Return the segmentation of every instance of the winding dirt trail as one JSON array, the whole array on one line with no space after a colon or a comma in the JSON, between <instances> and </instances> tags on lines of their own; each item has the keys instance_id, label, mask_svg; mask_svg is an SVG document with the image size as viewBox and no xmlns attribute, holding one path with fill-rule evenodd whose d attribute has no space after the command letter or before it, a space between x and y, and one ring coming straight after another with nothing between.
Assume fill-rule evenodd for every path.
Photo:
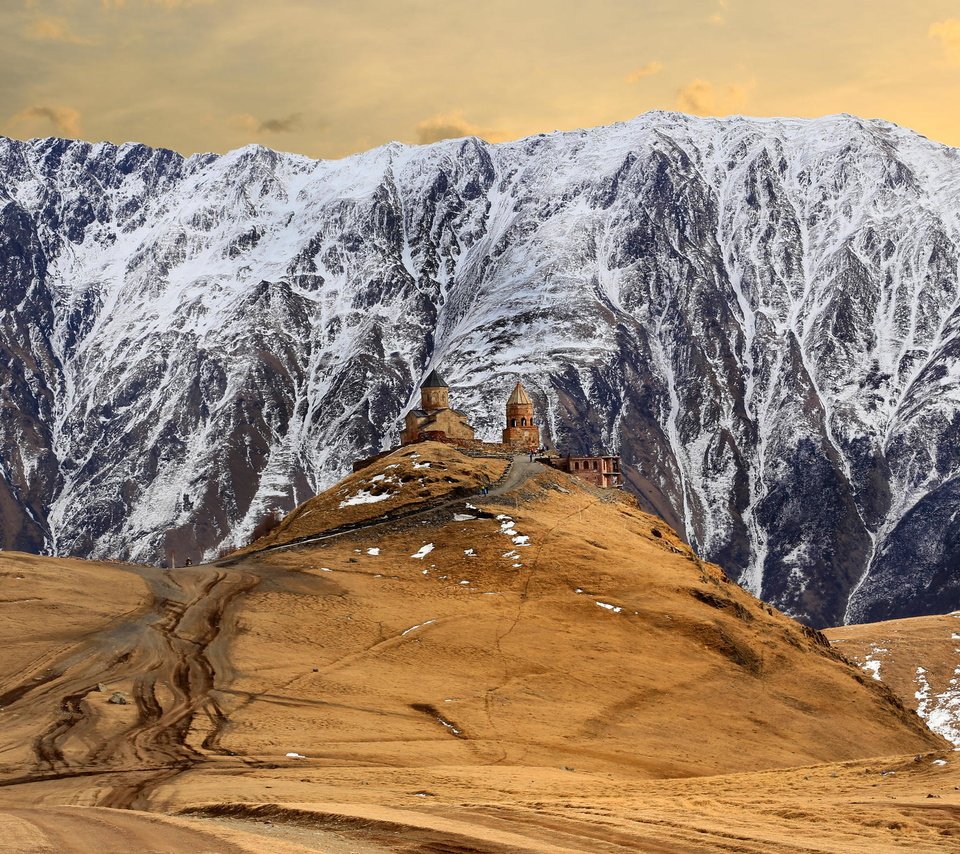
<instances>
[{"instance_id":1,"label":"winding dirt trail","mask_svg":"<svg viewBox=\"0 0 960 854\"><path fill-rule=\"evenodd\" d=\"M145 806L150 790L209 755L224 754L217 741L225 719L216 697L217 682L230 672L221 633L227 612L237 598L260 583L256 574L213 567L163 572L142 568L138 572L150 585L153 596L152 607L66 651L48 666L47 676L4 688L0 703L8 713L25 713L47 723L33 740L34 767L26 772L0 768L0 787L75 777L104 777L97 806L129 809Z\"/></svg>"}]
</instances>

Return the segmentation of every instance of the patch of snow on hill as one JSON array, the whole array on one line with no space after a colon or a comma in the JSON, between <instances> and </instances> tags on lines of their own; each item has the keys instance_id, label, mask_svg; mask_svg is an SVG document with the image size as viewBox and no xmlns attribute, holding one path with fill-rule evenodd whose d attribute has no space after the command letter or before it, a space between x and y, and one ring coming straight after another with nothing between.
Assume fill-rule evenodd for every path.
<instances>
[{"instance_id":1,"label":"patch of snow on hill","mask_svg":"<svg viewBox=\"0 0 960 854\"><path fill-rule=\"evenodd\" d=\"M881 657L889 652L889 649L883 648L876 644L871 644L869 652L861 666L865 670L871 673L873 680L882 681L880 673L881 663Z\"/></svg>"},{"instance_id":2,"label":"patch of snow on hill","mask_svg":"<svg viewBox=\"0 0 960 854\"><path fill-rule=\"evenodd\" d=\"M386 492L378 494L373 494L365 489L339 503L339 508L344 508L356 505L377 503L388 499L392 497L392 493Z\"/></svg>"},{"instance_id":3,"label":"patch of snow on hill","mask_svg":"<svg viewBox=\"0 0 960 854\"><path fill-rule=\"evenodd\" d=\"M938 694L933 694L927 679L925 668L918 666L916 670L916 682L918 687L915 696L918 702L917 713L926 723L929 728L960 748L960 666L958 666L950 680L948 690Z\"/></svg>"}]
</instances>

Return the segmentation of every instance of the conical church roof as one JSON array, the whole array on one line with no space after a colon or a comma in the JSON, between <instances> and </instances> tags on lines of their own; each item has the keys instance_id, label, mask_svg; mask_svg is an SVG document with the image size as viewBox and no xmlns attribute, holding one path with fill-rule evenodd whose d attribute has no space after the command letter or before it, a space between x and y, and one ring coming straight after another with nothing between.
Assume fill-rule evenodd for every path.
<instances>
[{"instance_id":1,"label":"conical church roof","mask_svg":"<svg viewBox=\"0 0 960 854\"><path fill-rule=\"evenodd\" d=\"M532 405L532 401L531 399L525 390L521 382L518 381L513 391L508 400L508 405L522 404L525 405Z\"/></svg>"},{"instance_id":2,"label":"conical church roof","mask_svg":"<svg viewBox=\"0 0 960 854\"><path fill-rule=\"evenodd\" d=\"M433 369L420 388L448 388L447 383L443 380L435 369Z\"/></svg>"}]
</instances>

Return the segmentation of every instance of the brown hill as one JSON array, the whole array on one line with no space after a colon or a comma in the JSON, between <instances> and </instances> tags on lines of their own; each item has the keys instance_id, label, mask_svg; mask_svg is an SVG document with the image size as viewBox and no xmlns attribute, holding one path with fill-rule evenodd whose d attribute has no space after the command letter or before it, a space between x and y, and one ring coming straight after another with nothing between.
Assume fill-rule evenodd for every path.
<instances>
[{"instance_id":1,"label":"brown hill","mask_svg":"<svg viewBox=\"0 0 960 854\"><path fill-rule=\"evenodd\" d=\"M815 850L848 850L851 838L871 839L874 851L908 838L914 850L941 843L955 828L929 809L920 817L866 804L881 777L875 756L909 755L895 781L906 809L919 789L944 784L953 770L911 758L948 748L883 685L837 655L822 638L751 597L692 554L665 525L616 492L600 492L537 464L468 458L442 445L426 444L391 454L302 506L267 538L220 564L175 571L2 555L0 569L23 587L2 606L18 620L0 623L3 728L0 746L0 826L55 844L64 804L188 813L173 830L136 813L86 812L71 820L102 825L104 835L140 832L147 841L175 832L203 834L226 850L243 850L251 833L312 851L564 851L691 850L812 850L793 844L798 831L821 842Z\"/></svg>"},{"instance_id":2,"label":"brown hill","mask_svg":"<svg viewBox=\"0 0 960 854\"><path fill-rule=\"evenodd\" d=\"M833 645L874 678L887 684L909 709L916 710L934 731L960 747L960 611L951 614L911 618L830 629L826 634Z\"/></svg>"}]
</instances>

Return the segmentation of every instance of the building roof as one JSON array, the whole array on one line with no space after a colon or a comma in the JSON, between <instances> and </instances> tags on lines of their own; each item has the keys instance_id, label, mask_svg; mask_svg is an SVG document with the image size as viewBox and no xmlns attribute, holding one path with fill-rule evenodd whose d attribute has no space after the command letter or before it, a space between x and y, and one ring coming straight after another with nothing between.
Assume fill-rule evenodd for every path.
<instances>
[{"instance_id":1,"label":"building roof","mask_svg":"<svg viewBox=\"0 0 960 854\"><path fill-rule=\"evenodd\" d=\"M519 404L532 405L532 401L531 399L525 390L521 382L518 381L512 393L507 401L508 405L514 405Z\"/></svg>"},{"instance_id":2,"label":"building roof","mask_svg":"<svg viewBox=\"0 0 960 854\"><path fill-rule=\"evenodd\" d=\"M447 383L441 378L436 369L433 369L430 374L422 384L420 388L448 388Z\"/></svg>"},{"instance_id":3,"label":"building roof","mask_svg":"<svg viewBox=\"0 0 960 854\"><path fill-rule=\"evenodd\" d=\"M561 455L567 459L578 460L594 460L611 459L615 460L620 458L620 456L615 454L599 453L601 454L572 454L569 453Z\"/></svg>"},{"instance_id":4,"label":"building roof","mask_svg":"<svg viewBox=\"0 0 960 854\"><path fill-rule=\"evenodd\" d=\"M466 422L468 418L467 414L463 411L454 409L439 409L433 410L413 409L408 412L408 416L411 414L419 419L425 420L430 422L435 421L440 414L446 412L450 412L457 416L462 420Z\"/></svg>"}]
</instances>

